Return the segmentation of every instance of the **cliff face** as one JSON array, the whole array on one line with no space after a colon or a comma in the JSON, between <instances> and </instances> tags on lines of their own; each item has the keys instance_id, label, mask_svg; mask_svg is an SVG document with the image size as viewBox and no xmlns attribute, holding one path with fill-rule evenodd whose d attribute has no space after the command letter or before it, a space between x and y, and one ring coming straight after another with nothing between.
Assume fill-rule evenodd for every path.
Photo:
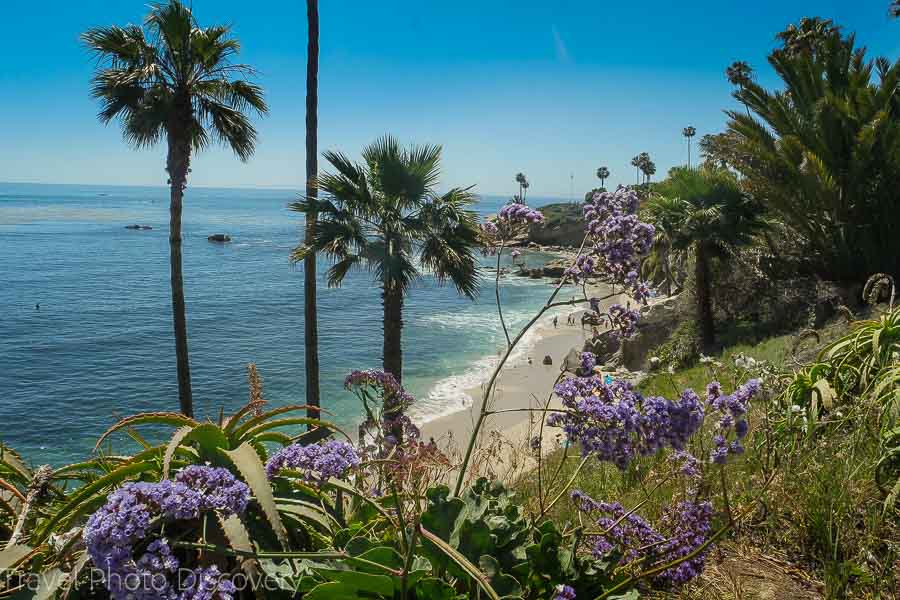
<instances>
[{"instance_id":1,"label":"cliff face","mask_svg":"<svg viewBox=\"0 0 900 600\"><path fill-rule=\"evenodd\" d=\"M538 208L544 215L545 219L543 224L534 225L529 229L528 241L543 245L579 247L584 236L584 225L581 203L557 203Z\"/></svg>"}]
</instances>

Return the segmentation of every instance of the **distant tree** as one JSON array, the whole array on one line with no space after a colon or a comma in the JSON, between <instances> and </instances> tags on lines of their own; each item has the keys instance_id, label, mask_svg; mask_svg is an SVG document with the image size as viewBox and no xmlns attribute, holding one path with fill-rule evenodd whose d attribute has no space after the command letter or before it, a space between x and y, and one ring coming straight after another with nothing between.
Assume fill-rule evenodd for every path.
<instances>
[{"instance_id":1,"label":"distant tree","mask_svg":"<svg viewBox=\"0 0 900 600\"><path fill-rule=\"evenodd\" d=\"M726 69L725 73L728 80L732 85L738 88L738 91L743 91L748 83L752 82L753 71L749 64L743 61L736 61ZM749 117L749 108L745 103L745 108Z\"/></svg>"},{"instance_id":2,"label":"distant tree","mask_svg":"<svg viewBox=\"0 0 900 600\"><path fill-rule=\"evenodd\" d=\"M739 149L739 141L733 133L727 132L716 134L705 134L698 143L701 155L705 160L705 164L722 168L727 167L737 169L746 162L747 158Z\"/></svg>"},{"instance_id":3,"label":"distant tree","mask_svg":"<svg viewBox=\"0 0 900 600\"><path fill-rule=\"evenodd\" d=\"M514 199L515 201L524 203L525 201L527 190L530 185L528 181L526 176L521 172L516 174L515 179L519 186L519 191L518 195Z\"/></svg>"},{"instance_id":4,"label":"distant tree","mask_svg":"<svg viewBox=\"0 0 900 600\"><path fill-rule=\"evenodd\" d=\"M636 185L640 185L640 176L641 156L637 155L631 159L630 164L635 167L636 171Z\"/></svg>"},{"instance_id":5,"label":"distant tree","mask_svg":"<svg viewBox=\"0 0 900 600\"><path fill-rule=\"evenodd\" d=\"M692 126L688 126L683 129L683 136L687 139L688 161L688 169L692 168L691 167L691 143L692 139L696 134L696 129Z\"/></svg>"},{"instance_id":6,"label":"distant tree","mask_svg":"<svg viewBox=\"0 0 900 600\"><path fill-rule=\"evenodd\" d=\"M384 315L383 367L400 381L402 377L402 313L404 298L413 283L426 272L432 273L439 283L452 282L459 292L473 299L478 290L479 275L475 253L478 246L478 217L469 209L476 199L469 189L453 188L441 196L434 191L440 174L440 146L414 146L404 150L393 137L384 136L362 150L363 164L353 163L343 154L327 151L323 156L336 172L320 175L318 188L327 197L318 199L304 198L290 206L292 210L305 214L315 210L319 216L314 241L295 248L291 256L294 262L302 261L309 252L323 252L335 262L327 272L329 286L339 286L351 269L363 267L372 273L382 292Z\"/></svg>"},{"instance_id":7,"label":"distant tree","mask_svg":"<svg viewBox=\"0 0 900 600\"><path fill-rule=\"evenodd\" d=\"M193 154L216 142L225 144L244 162L253 155L257 134L246 113L252 111L263 116L267 111L261 88L245 79L254 73L249 66L231 63L241 47L227 26L200 27L189 9L177 0L172 0L166 4L154 5L145 20L143 29L135 25L91 28L81 36L82 41L97 57L99 62L93 80L92 94L102 105L98 118L104 125L117 118L120 122L126 142L137 148L151 147L165 139L168 148L166 164L170 189L170 273L180 406L184 415L193 416L193 410L182 264L182 204Z\"/></svg>"},{"instance_id":8,"label":"distant tree","mask_svg":"<svg viewBox=\"0 0 900 600\"><path fill-rule=\"evenodd\" d=\"M609 169L605 166L602 166L597 169L596 174L597 178L601 179L601 187L605 187L605 179L609 177L610 173Z\"/></svg>"},{"instance_id":9,"label":"distant tree","mask_svg":"<svg viewBox=\"0 0 900 600\"><path fill-rule=\"evenodd\" d=\"M748 244L766 226L760 207L742 191L735 176L727 170L711 168L692 169L677 167L670 170L668 178L655 186L655 193L647 202L646 210L655 227L664 232L672 249L679 251L693 250L695 260L695 300L702 345L706 351L712 349L715 343L715 329L712 307L711 260L726 259L736 247Z\"/></svg>"}]
</instances>

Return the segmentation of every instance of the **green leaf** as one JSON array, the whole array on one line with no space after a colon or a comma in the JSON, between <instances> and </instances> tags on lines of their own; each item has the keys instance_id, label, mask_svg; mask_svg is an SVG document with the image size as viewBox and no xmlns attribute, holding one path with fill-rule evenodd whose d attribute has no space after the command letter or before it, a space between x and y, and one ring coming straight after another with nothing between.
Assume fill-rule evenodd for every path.
<instances>
[{"instance_id":1,"label":"green leaf","mask_svg":"<svg viewBox=\"0 0 900 600\"><path fill-rule=\"evenodd\" d=\"M28 546L24 545L15 545L0 550L0 573L13 567L19 562L31 553L32 549Z\"/></svg>"},{"instance_id":2,"label":"green leaf","mask_svg":"<svg viewBox=\"0 0 900 600\"><path fill-rule=\"evenodd\" d=\"M38 586L34 596L33 600L49 600L54 597L56 593L67 580L70 575L57 568L52 568L38 575Z\"/></svg>"},{"instance_id":3,"label":"green leaf","mask_svg":"<svg viewBox=\"0 0 900 600\"><path fill-rule=\"evenodd\" d=\"M157 424L179 426L190 425L195 426L199 424L189 417L179 413L163 412L157 412L155 413L145 413L125 418L116 423L100 436L95 445L94 451L96 451L107 437L119 429L145 424Z\"/></svg>"},{"instance_id":4,"label":"green leaf","mask_svg":"<svg viewBox=\"0 0 900 600\"><path fill-rule=\"evenodd\" d=\"M415 594L417 599L428 600L456 600L460 597L452 586L446 582L438 578L427 578L419 581L414 588Z\"/></svg>"},{"instance_id":5,"label":"green leaf","mask_svg":"<svg viewBox=\"0 0 900 600\"><path fill-rule=\"evenodd\" d=\"M637 589L632 589L627 592L623 594L619 594L609 597L609 600L639 600L640 595Z\"/></svg>"},{"instance_id":6,"label":"green leaf","mask_svg":"<svg viewBox=\"0 0 900 600\"><path fill-rule=\"evenodd\" d=\"M234 450L221 450L231 461L239 471L243 479L249 486L279 541L286 550L288 546L288 535L280 516L274 498L264 467L255 449L249 443L244 443Z\"/></svg>"},{"instance_id":7,"label":"green leaf","mask_svg":"<svg viewBox=\"0 0 900 600\"><path fill-rule=\"evenodd\" d=\"M441 538L420 526L420 531L423 537L432 543L445 554L457 565L472 579L476 582L481 589L493 600L501 600L496 591L493 589L486 576L473 564L469 560Z\"/></svg>"},{"instance_id":8,"label":"green leaf","mask_svg":"<svg viewBox=\"0 0 900 600\"><path fill-rule=\"evenodd\" d=\"M227 518L223 518L217 512L217 518L230 547L235 550L243 552L253 552L254 548L249 533L238 515L231 515ZM242 568L249 577L253 577L259 574L259 569L255 559L248 557L243 557L238 559Z\"/></svg>"},{"instance_id":9,"label":"green leaf","mask_svg":"<svg viewBox=\"0 0 900 600\"><path fill-rule=\"evenodd\" d=\"M331 581L340 583L346 587L347 591L352 590L356 595L363 596L377 595L392 598L394 593L394 585L391 577L384 575L379 575L353 570L321 569L314 569L319 575ZM331 596L336 598L341 596Z\"/></svg>"},{"instance_id":10,"label":"green leaf","mask_svg":"<svg viewBox=\"0 0 900 600\"><path fill-rule=\"evenodd\" d=\"M163 464L162 479L169 479L169 474L171 463L177 449L188 435L195 429L189 425L185 425L177 430L166 447L163 459Z\"/></svg>"}]
</instances>

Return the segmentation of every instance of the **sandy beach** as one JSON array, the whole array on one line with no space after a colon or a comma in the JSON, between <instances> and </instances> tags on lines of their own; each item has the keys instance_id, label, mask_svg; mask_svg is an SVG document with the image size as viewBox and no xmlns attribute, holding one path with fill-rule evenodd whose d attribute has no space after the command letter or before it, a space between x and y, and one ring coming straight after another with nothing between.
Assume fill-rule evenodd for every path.
<instances>
[{"instance_id":1,"label":"sandy beach","mask_svg":"<svg viewBox=\"0 0 900 600\"><path fill-rule=\"evenodd\" d=\"M575 348L579 353L592 333L590 327L580 325L580 316L586 310L580 305L573 312L575 325L566 324L566 313L552 313L548 311L534 327L536 340L526 352L516 350L499 375L489 402L490 409L498 411L517 409L543 407L547 401L567 355ZM437 418L422 425L423 439L434 438L441 447L451 452L463 450L470 437L480 409L487 381L478 386L464 391L473 401L469 408ZM502 438L505 451L499 453L499 461L519 449L524 450L535 433L539 421L537 412L520 411L490 415L480 434L481 443ZM550 435L544 435L544 452L559 446L552 429ZM607 286L596 286L588 289L588 296L602 297L608 294ZM622 299L614 297L600 303L602 309ZM508 464L497 468L502 471L523 466ZM560 293L560 299L572 295L569 287ZM552 365L543 365L544 356L551 356ZM558 314L558 326L553 327L553 314ZM553 397L550 406L559 406L559 400ZM518 332L510 332L511 338Z\"/></svg>"}]
</instances>

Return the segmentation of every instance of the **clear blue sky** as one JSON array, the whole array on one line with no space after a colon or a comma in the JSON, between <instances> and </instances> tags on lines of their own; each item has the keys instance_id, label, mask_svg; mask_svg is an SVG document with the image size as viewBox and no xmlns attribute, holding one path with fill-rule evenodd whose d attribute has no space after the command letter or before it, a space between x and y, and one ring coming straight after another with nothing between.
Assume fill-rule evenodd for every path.
<instances>
[{"instance_id":1,"label":"clear blue sky","mask_svg":"<svg viewBox=\"0 0 900 600\"><path fill-rule=\"evenodd\" d=\"M531 194L568 196L572 172L577 194L592 187L597 165L609 165L612 183L633 181L629 158L641 151L650 151L661 173L687 159L681 128L692 123L701 135L723 129L723 109L734 105L723 71L732 60L748 60L764 84L777 84L765 60L776 32L803 16L821 15L843 25L874 53L896 59L900 50L900 23L886 18L888 0L759 0L755 2L647 0L643 2L348 0L320 0L321 26L319 149L337 149L352 154L381 133L390 132L407 141L444 145L444 186L476 184L480 193L512 193L514 173L524 171L532 182ZM148 9L145 0L13 1L6 1L0 27L0 181L165 185L164 149L136 151L124 146L116 126L103 127L95 121L96 105L87 95L92 63L77 38L89 26L139 22ZM259 68L272 112L258 124L261 140L255 157L245 165L220 148L210 150L193 161L192 185L298 187L303 178L306 29L304 0L193 0L194 10L201 24L232 23L244 45L243 60Z\"/></svg>"}]
</instances>

